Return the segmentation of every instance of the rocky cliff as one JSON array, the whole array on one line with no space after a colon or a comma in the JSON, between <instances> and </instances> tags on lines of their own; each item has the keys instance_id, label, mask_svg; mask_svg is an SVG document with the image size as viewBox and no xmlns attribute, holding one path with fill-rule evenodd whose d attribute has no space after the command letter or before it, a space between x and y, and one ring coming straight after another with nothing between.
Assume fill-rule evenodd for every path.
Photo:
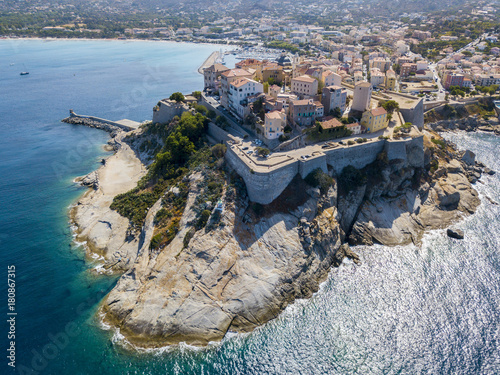
<instances>
[{"instance_id":1,"label":"rocky cliff","mask_svg":"<svg viewBox=\"0 0 500 375\"><path fill-rule=\"evenodd\" d=\"M349 243L354 244L368 244L379 243L390 246L411 243L419 243L423 232L427 229L445 228L465 215L472 214L480 203L477 193L470 184L478 180L483 172L490 172L485 166L475 161L475 157L470 151L460 152L451 144L447 143L435 133L426 132L425 141L427 170L409 168L406 164L397 160L383 168L380 180L376 183L367 185L364 200L358 206L358 214L349 232Z\"/></svg>"},{"instance_id":2,"label":"rocky cliff","mask_svg":"<svg viewBox=\"0 0 500 375\"><path fill-rule=\"evenodd\" d=\"M469 132L478 131L493 132L498 135L500 135L500 130L499 119L491 117L488 119L483 118L478 115L473 115L475 116L470 116L459 119L443 120L430 123L426 126L435 131L440 132L454 130L461 130Z\"/></svg>"},{"instance_id":3,"label":"rocky cliff","mask_svg":"<svg viewBox=\"0 0 500 375\"><path fill-rule=\"evenodd\" d=\"M418 242L425 229L445 227L465 214L473 213L480 202L471 184L471 175L481 168L471 157L457 151L434 134L425 135L426 152L418 157L425 158L427 169L412 167L411 159L387 161L383 156L359 173L365 178L362 183L348 190L343 174L327 188L320 189L309 186L298 175L277 200L266 206L250 203L245 193L235 194L227 182L223 198L224 209L217 226L196 231L190 240L185 241L195 217L194 202L204 176L198 172L190 175L189 194L178 232L173 241L159 251L153 251L144 243L134 264L122 277L103 303L101 309L106 321L119 329L129 342L142 347L154 347L183 342L199 345L222 339L227 331L248 331L275 317L294 299L312 296L332 266L339 266L345 256L360 261L345 243L362 244L380 243L390 245Z\"/></svg>"},{"instance_id":4,"label":"rocky cliff","mask_svg":"<svg viewBox=\"0 0 500 375\"><path fill-rule=\"evenodd\" d=\"M286 210L267 209L257 215L245 196L240 196L233 200L226 195L224 212L216 229L197 231L185 248L183 244L190 220L194 215L192 211L192 200L188 199L178 234L174 240L157 255L147 251L140 255L133 268L122 277L115 288L108 296L102 306L107 321L117 326L129 341L140 346L151 347L177 343L183 341L197 345L204 345L210 341L222 339L227 331L247 331L277 316L282 309L296 298L309 297L326 276L331 266L340 264L344 256L356 257L345 246L341 246L343 234L337 222L336 191L332 186L326 197L321 198L313 188L303 195L299 205L288 205ZM197 196L197 176L192 174L189 196ZM289 190L275 204L283 203ZM321 201L322 211L317 214L317 205Z\"/></svg>"}]
</instances>

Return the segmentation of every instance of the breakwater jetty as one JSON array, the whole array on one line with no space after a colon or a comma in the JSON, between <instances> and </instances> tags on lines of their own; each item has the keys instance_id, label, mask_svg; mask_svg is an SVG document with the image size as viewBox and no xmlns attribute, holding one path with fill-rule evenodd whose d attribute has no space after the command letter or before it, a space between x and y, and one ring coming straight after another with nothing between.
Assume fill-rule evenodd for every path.
<instances>
[{"instance_id":1,"label":"breakwater jetty","mask_svg":"<svg viewBox=\"0 0 500 375\"><path fill-rule=\"evenodd\" d=\"M112 133L118 130L130 131L135 130L140 126L140 123L138 122L126 119L115 121L108 120L93 116L81 115L77 114L72 110L70 110L70 116L62 120L62 122L73 124L83 125L94 128L100 129Z\"/></svg>"},{"instance_id":2,"label":"breakwater jetty","mask_svg":"<svg viewBox=\"0 0 500 375\"><path fill-rule=\"evenodd\" d=\"M203 74L204 69L205 69L217 62L220 57L220 52L218 51L214 51L204 62L198 69L198 72L199 74Z\"/></svg>"}]
</instances>

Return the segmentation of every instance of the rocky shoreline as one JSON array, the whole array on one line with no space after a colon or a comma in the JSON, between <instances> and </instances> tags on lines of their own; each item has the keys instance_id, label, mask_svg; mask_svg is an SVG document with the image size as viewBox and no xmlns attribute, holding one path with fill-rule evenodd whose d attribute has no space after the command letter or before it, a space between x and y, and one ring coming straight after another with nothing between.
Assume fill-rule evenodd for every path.
<instances>
[{"instance_id":1,"label":"rocky shoreline","mask_svg":"<svg viewBox=\"0 0 500 375\"><path fill-rule=\"evenodd\" d=\"M89 118L81 117L71 117L71 116L61 120L62 122L70 124L87 126L88 127L103 130L109 133L113 140L119 133L123 131L123 130L116 126L98 121ZM119 147L119 143L116 143L117 147Z\"/></svg>"},{"instance_id":2,"label":"rocky shoreline","mask_svg":"<svg viewBox=\"0 0 500 375\"><path fill-rule=\"evenodd\" d=\"M245 194L234 200L227 196L223 197L226 207L221 226L214 230L196 232L187 246L183 245L193 207L188 204L183 215L178 234L172 242L158 254L145 248L131 269L126 272L103 302L101 309L106 322L119 329L129 343L142 347L158 347L185 342L194 345L202 345L221 340L228 331L247 332L275 317L289 304L297 298L308 298L316 291L333 266L339 266L347 256L357 263L361 261L349 248L346 242L353 244L368 244L379 243L390 246L418 242L425 230L445 227L474 212L480 201L469 180L469 174L458 152L450 146L442 149L429 140L436 135L426 134L426 141L431 149L425 156L428 166L434 160L439 166L428 175L402 161L387 164L380 170L382 179L376 183L366 183L347 194L340 192L341 186L337 182L324 193L317 188L306 187L301 179L295 180L276 201L264 209L264 214L256 215ZM276 208L284 206L288 196L301 193L305 195L301 203L284 211ZM189 194L195 196L197 192L198 178L192 175Z\"/></svg>"},{"instance_id":3,"label":"rocky shoreline","mask_svg":"<svg viewBox=\"0 0 500 375\"><path fill-rule=\"evenodd\" d=\"M461 130L469 132L479 131L490 132L500 135L500 126L498 118L491 118L487 120L478 115L466 117L459 119L443 120L427 124L429 128L437 132L451 131L456 130Z\"/></svg>"},{"instance_id":4,"label":"rocky shoreline","mask_svg":"<svg viewBox=\"0 0 500 375\"><path fill-rule=\"evenodd\" d=\"M338 178L326 191L309 186L298 176L275 202L257 211L246 195L244 183L239 179L232 187L226 180L223 199L225 210L216 229L197 231L185 242L195 215L194 204L204 177L200 172L193 173L183 182L190 186L187 201L176 235L170 243L159 251L153 251L150 244L155 228L155 216L162 204L161 198L149 209L142 231L134 235L128 232L129 221L109 208L114 196L134 188L146 169L130 145L135 142L124 142L124 132L110 129L117 152L105 161L105 165L81 179L81 183L91 188L71 211L71 218L77 227L78 241L86 240L90 251L103 256L110 269L123 274L115 287L102 302L99 313L107 324L119 329L129 343L139 347L160 347L184 342L194 345L206 345L211 341L220 341L228 331L247 332L272 319L297 298L308 298L316 291L333 266L340 266L346 256L359 264L361 260L347 245L382 243L389 246L419 242L425 230L446 227L475 211L480 203L477 193L471 185L484 173L495 173L476 161L472 153L459 151L432 131L424 131L425 152L418 156L425 160L426 169L414 168L405 160L382 161L368 179L348 192ZM295 197L294 204L290 204L289 196ZM140 138L142 129L133 134Z\"/></svg>"},{"instance_id":5,"label":"rocky shoreline","mask_svg":"<svg viewBox=\"0 0 500 375\"><path fill-rule=\"evenodd\" d=\"M116 152L113 155L102 161L102 165L99 169L79 178L74 181L90 188L71 208L69 213L70 221L73 226L77 241L84 243L89 254L95 254L101 257L104 263L104 268L116 272L122 272L130 267L136 258L139 239L129 233L129 221L110 208L113 198L118 194L124 193L135 187L140 178L146 173L146 168L123 138L130 133L108 124L103 124L89 119L68 117L62 121L72 124L77 124L107 131L111 137L108 143L108 147Z\"/></svg>"}]
</instances>

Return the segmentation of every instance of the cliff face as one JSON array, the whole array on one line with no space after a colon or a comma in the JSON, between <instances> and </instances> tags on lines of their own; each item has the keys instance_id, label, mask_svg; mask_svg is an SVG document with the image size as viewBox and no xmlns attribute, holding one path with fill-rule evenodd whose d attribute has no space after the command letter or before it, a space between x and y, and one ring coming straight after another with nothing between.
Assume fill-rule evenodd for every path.
<instances>
[{"instance_id":1,"label":"cliff face","mask_svg":"<svg viewBox=\"0 0 500 375\"><path fill-rule=\"evenodd\" d=\"M394 183L388 173L386 179L377 187L370 200L364 201L360 208L359 214L353 225L349 240L351 244L368 244L379 243L391 246L406 244L411 242L418 243L425 229L445 228L465 214L473 213L480 203L477 193L471 186L463 166L455 159L439 169L430 183L425 182L416 190L411 187L408 179L403 179L397 190L387 190L386 185Z\"/></svg>"},{"instance_id":2,"label":"cliff face","mask_svg":"<svg viewBox=\"0 0 500 375\"><path fill-rule=\"evenodd\" d=\"M247 200L242 197L232 202L226 198L226 206L219 226L212 231L199 230L194 236L187 247L183 249L183 240L192 211L189 199L177 237L157 255L145 250L138 258L133 268L124 275L103 303L106 320L119 327L130 342L147 347L173 344L183 341L197 345L204 345L210 341L222 339L227 331L247 331L275 317L290 302L297 298L308 297L318 289L319 282L324 279L333 263L339 265L346 254L352 256L346 248L341 246L342 233L336 219L336 190L331 188L326 197L320 198L315 189L311 189L300 206L290 208L289 212L275 212L257 217L248 205ZM190 196L196 196L198 175L191 175ZM322 211L316 216L317 202L321 202Z\"/></svg>"},{"instance_id":3,"label":"cliff face","mask_svg":"<svg viewBox=\"0 0 500 375\"><path fill-rule=\"evenodd\" d=\"M223 173L211 177L206 169L198 168L182 181L186 205L178 211L179 221L172 240L159 247L150 246L162 224L156 220L165 203L164 194L149 206L141 229L133 235L129 231L129 220L109 208L116 195L132 189L146 172L145 166L163 144L156 133L140 131L125 138L123 132L115 131L111 143L118 152L106 160L104 167L82 179L82 183L93 188L73 208L72 213L79 239L88 241L90 251L102 255L110 269L125 272L115 287L102 303L101 310L106 321L119 329L130 342L141 347L154 347L185 342L196 345L203 345L223 338L227 331L248 331L275 317L291 302L298 298L310 297L333 266L340 265L345 256L360 262L346 243L396 245L419 241L425 229L445 227L461 217L474 211L480 202L471 184L479 180L481 172L494 173L475 161L472 152L460 153L434 133L426 132L416 134L412 141L387 143L374 162L360 171L351 169L350 176L341 174L336 182L322 172L307 181L320 185L322 190L308 186L297 171L289 177L292 181L272 204L263 206L250 202L241 179L220 181L224 209L220 215L214 211L210 214L209 225L197 230L201 208L214 207L205 198L208 186L219 186L214 179L223 180ZM335 174L334 159L329 162L329 174Z\"/></svg>"},{"instance_id":4,"label":"cliff face","mask_svg":"<svg viewBox=\"0 0 500 375\"><path fill-rule=\"evenodd\" d=\"M445 227L465 214L472 213L480 203L477 194L470 184L478 167L470 154L463 155L438 139L431 143L432 133L424 137L427 152L402 147L403 159L394 159L368 166L363 172L369 176L367 183L357 185L347 193L343 189L341 180L324 191L308 186L298 175L273 204L261 206L250 202L244 193L235 196L227 193L227 182L223 199L225 206L218 225L209 229L198 230L190 240L186 241L195 218L195 199L200 193L200 181L205 177L199 172L190 175L187 203L175 239L160 250L151 250L149 244L153 229L153 215L148 219L151 227L146 231L135 262L123 276L104 301L101 308L107 322L117 327L131 343L144 347L154 347L185 342L198 346L222 339L227 331L248 331L275 317L293 300L311 296L332 266L339 266L345 256L360 261L343 242L347 240L353 244L381 243L387 245L394 245L418 242L425 229ZM424 158L427 169L417 167Z\"/></svg>"},{"instance_id":5,"label":"cliff face","mask_svg":"<svg viewBox=\"0 0 500 375\"><path fill-rule=\"evenodd\" d=\"M412 168L410 164L401 160L394 160L381 170L380 177L377 182L366 186L363 202L351 205L351 211L357 207L358 213L350 229L344 228L349 234L349 244L370 244L377 243L392 246L413 243L419 243L425 230L444 228L466 215L473 213L480 203L477 192L473 188L470 182L476 182L483 170L484 165L475 162L473 154L468 151L464 153L456 150L454 146L443 141L436 133L426 132L424 139L426 150L424 156L426 169Z\"/></svg>"}]
</instances>

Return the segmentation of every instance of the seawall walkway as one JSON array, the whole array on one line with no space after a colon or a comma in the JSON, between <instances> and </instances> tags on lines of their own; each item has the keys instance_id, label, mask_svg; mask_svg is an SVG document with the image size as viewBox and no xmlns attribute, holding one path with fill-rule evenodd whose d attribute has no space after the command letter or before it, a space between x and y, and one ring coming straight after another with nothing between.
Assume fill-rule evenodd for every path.
<instances>
[{"instance_id":1,"label":"seawall walkway","mask_svg":"<svg viewBox=\"0 0 500 375\"><path fill-rule=\"evenodd\" d=\"M210 55L198 69L198 73L201 74L203 74L204 69L209 67L215 63L219 58L220 57L220 53L219 51L215 51Z\"/></svg>"}]
</instances>

